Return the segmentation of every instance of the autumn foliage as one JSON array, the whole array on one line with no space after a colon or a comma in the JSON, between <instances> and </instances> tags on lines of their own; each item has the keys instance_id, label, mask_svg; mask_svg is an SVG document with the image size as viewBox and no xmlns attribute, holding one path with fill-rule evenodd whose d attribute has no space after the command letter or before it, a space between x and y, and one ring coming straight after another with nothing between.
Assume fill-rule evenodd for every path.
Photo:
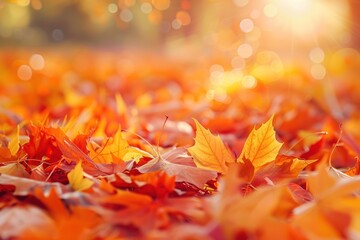
<instances>
[{"instance_id":1,"label":"autumn foliage","mask_svg":"<svg viewBox=\"0 0 360 240\"><path fill-rule=\"evenodd\" d=\"M31 81L20 81L15 74L17 66L12 59L27 56L26 51L18 52L9 51L0 57L0 73L7 78L0 83L0 239L292 239L357 239L360 235L360 185L358 156L360 151L359 115L354 109L358 109L358 83L351 80L353 75L344 75L342 81L312 82L302 70L287 66L287 76L272 82L261 82L253 89L240 88L233 92L229 90L226 102L207 97L207 73L202 65L192 59L175 60L167 56L139 55L122 52L115 53L83 51L74 57L66 51L58 54L48 51L43 53L52 63L44 71L34 72ZM359 56L344 56L330 74L336 77L354 67L341 63L359 64ZM126 64L114 64L120 55L136 63L136 67L126 68ZM297 86L288 84L287 79L299 75ZM344 112L334 112L334 100Z\"/></svg>"}]
</instances>

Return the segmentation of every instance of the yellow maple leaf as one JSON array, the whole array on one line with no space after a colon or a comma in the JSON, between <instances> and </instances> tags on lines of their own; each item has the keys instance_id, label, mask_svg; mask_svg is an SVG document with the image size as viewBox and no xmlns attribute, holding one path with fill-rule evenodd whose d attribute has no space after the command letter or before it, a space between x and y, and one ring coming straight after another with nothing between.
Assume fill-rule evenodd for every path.
<instances>
[{"instance_id":1,"label":"yellow maple leaf","mask_svg":"<svg viewBox=\"0 0 360 240\"><path fill-rule=\"evenodd\" d=\"M275 133L272 123L273 121L273 115L267 122L263 124L257 129L254 128L248 137L246 141L243 149L241 154L237 160L237 162L243 162L243 159L248 159L253 165L256 169L262 166L267 163L274 161L279 152L280 148L282 147L282 143L281 143L276 140Z\"/></svg>"},{"instance_id":2,"label":"yellow maple leaf","mask_svg":"<svg viewBox=\"0 0 360 240\"><path fill-rule=\"evenodd\" d=\"M88 148L90 152L90 156L95 162L102 163L106 163L108 164L113 163L117 164L120 161L128 161L133 160L137 162L144 156L153 157L148 153L140 149L129 145L126 139L123 137L121 129L119 129L113 138L111 138L107 144L102 148L96 144L90 142L88 145Z\"/></svg>"},{"instance_id":3,"label":"yellow maple leaf","mask_svg":"<svg viewBox=\"0 0 360 240\"><path fill-rule=\"evenodd\" d=\"M10 142L9 143L8 147L10 151L12 156L15 156L18 151L20 147L20 142L19 138L20 130L19 124L17 127L17 131L16 132L12 137Z\"/></svg>"},{"instance_id":4,"label":"yellow maple leaf","mask_svg":"<svg viewBox=\"0 0 360 240\"><path fill-rule=\"evenodd\" d=\"M90 180L86 178L84 178L84 174L83 169L81 165L81 161L79 161L75 167L75 168L70 171L67 176L71 187L73 190L80 191L85 190L89 188L93 185L93 182Z\"/></svg>"},{"instance_id":5,"label":"yellow maple leaf","mask_svg":"<svg viewBox=\"0 0 360 240\"><path fill-rule=\"evenodd\" d=\"M226 173L228 168L226 163L235 162L232 156L228 150L225 146L220 137L221 136L215 136L208 130L203 127L198 121L194 119L196 126L196 130L195 145L188 149L189 153L193 156L195 163L197 167L205 169L212 170L222 173Z\"/></svg>"}]
</instances>

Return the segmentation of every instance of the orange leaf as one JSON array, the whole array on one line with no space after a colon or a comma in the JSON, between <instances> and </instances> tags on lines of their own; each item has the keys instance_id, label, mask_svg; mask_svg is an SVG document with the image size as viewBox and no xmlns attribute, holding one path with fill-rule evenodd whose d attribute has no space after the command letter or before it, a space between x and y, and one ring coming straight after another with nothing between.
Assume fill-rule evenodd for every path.
<instances>
[{"instance_id":1,"label":"orange leaf","mask_svg":"<svg viewBox=\"0 0 360 240\"><path fill-rule=\"evenodd\" d=\"M195 145L189 148L188 150L193 157L194 157L194 161L197 167L210 170L214 170L221 173L226 173L228 168L226 164L234 161L233 157L225 146L220 137L212 135L210 131L204 128L198 121L194 119L196 125L196 129Z\"/></svg>"},{"instance_id":2,"label":"orange leaf","mask_svg":"<svg viewBox=\"0 0 360 240\"><path fill-rule=\"evenodd\" d=\"M282 144L276 140L275 133L272 123L273 119L273 115L267 122L263 124L257 129L254 128L248 137L245 143L244 147L240 156L237 160L237 162L244 162L244 158L250 160L255 168L257 169L265 164L275 160L276 156L277 156Z\"/></svg>"},{"instance_id":3,"label":"orange leaf","mask_svg":"<svg viewBox=\"0 0 360 240\"><path fill-rule=\"evenodd\" d=\"M239 164L238 165L238 176L245 181L250 183L253 179L254 175L254 167L250 161L246 159L244 159L244 162Z\"/></svg>"},{"instance_id":4,"label":"orange leaf","mask_svg":"<svg viewBox=\"0 0 360 240\"><path fill-rule=\"evenodd\" d=\"M38 187L34 189L34 196L44 204L53 218L57 221L66 221L69 217L70 215L67 208L66 208L64 204L61 200L55 188L51 187L48 193L49 194L45 194L42 189Z\"/></svg>"},{"instance_id":5,"label":"orange leaf","mask_svg":"<svg viewBox=\"0 0 360 240\"><path fill-rule=\"evenodd\" d=\"M301 160L294 157L282 155L278 155L274 161L260 167L257 171L255 175L254 179L252 183L256 186L261 184L270 183L274 183L279 182L286 179L291 179L296 178L305 167L310 164L317 160Z\"/></svg>"}]
</instances>

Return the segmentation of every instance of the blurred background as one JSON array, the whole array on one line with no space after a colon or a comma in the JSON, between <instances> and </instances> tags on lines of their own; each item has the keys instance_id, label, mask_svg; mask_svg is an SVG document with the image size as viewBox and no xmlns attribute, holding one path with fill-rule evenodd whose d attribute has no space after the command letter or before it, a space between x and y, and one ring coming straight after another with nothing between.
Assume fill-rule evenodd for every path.
<instances>
[{"instance_id":1,"label":"blurred background","mask_svg":"<svg viewBox=\"0 0 360 240\"><path fill-rule=\"evenodd\" d=\"M155 52L164 52L175 55L179 58L193 56L209 58L215 57L219 66L214 66L213 71L232 69L243 69L248 64L258 63L257 75L263 75L266 65L272 65L272 72L281 72L282 61L299 61L311 68L312 76L316 79L324 79L326 71L322 65L326 52L347 48L357 49L360 45L359 17L360 3L356 0L198 0L105 0L101 1L91 0L60 0L56 1L44 0L0 0L0 46L3 51L12 48L55 48L76 46L87 46L92 48L125 50L130 49L143 49Z\"/></svg>"},{"instance_id":2,"label":"blurred background","mask_svg":"<svg viewBox=\"0 0 360 240\"><path fill-rule=\"evenodd\" d=\"M328 79L357 69L357 50L360 46L360 14L360 2L356 0L151 0L56 0L0 0L0 80L0 85L4 87L9 79L34 80L34 75L39 74L48 80L50 75L55 74L61 81L76 73L78 79L93 82L112 82L113 89L120 88L117 78L129 79L129 75L137 71L138 77L145 85L151 82L155 87L154 80L165 79L182 81L179 86L186 92L193 93L200 85L204 86L207 98L225 101L228 95L236 93L239 88L253 89L259 83L266 83L284 79L290 84ZM91 67L93 73L90 77L87 72ZM185 79L196 78L189 84ZM165 55L167 60L161 59ZM134 99L140 94L136 93Z\"/></svg>"},{"instance_id":3,"label":"blurred background","mask_svg":"<svg viewBox=\"0 0 360 240\"><path fill-rule=\"evenodd\" d=\"M192 122L191 118L198 119L213 131L227 135L227 144L236 152L241 148L236 139L246 136L254 124L262 122L275 112L279 136L286 142L296 141L299 130L316 131L327 130L328 121L343 123L343 128L359 142L360 106L360 54L360 0L100 0L0 0L0 122L10 122L0 126L2 132L13 132L15 126L24 120L44 122L44 118L60 122L72 117L78 119L76 125L81 126L90 120L96 120L97 128L111 137L120 126L124 129L132 129L153 143L157 142L155 135L163 132L163 123L165 114L171 120L175 130L163 137L164 145L177 143L188 144L192 142L191 129L176 125L176 121Z\"/></svg>"},{"instance_id":4,"label":"blurred background","mask_svg":"<svg viewBox=\"0 0 360 240\"><path fill-rule=\"evenodd\" d=\"M112 0L97 1L93 0L60 0L56 1L44 0L0 0L0 42L2 47L13 46L38 46L62 44L86 44L99 46L124 47L129 46L154 47L170 45L175 41L185 41L205 47L215 45L223 50L228 50L246 42L255 50L260 49L287 50L308 47L320 46L329 47L348 46L357 46L360 34L358 29L359 17L358 11L360 4L357 0L259 0L255 1L245 0L123 0L116 1Z\"/></svg>"}]
</instances>

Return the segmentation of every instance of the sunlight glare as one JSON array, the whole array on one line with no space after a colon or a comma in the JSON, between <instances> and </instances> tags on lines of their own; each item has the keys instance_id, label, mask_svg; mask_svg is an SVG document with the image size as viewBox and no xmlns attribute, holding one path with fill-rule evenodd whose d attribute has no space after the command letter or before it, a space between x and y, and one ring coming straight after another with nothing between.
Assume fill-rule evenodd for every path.
<instances>
[{"instance_id":1,"label":"sunlight glare","mask_svg":"<svg viewBox=\"0 0 360 240\"><path fill-rule=\"evenodd\" d=\"M344 23L339 21L337 17L333 15L335 13L341 16L346 14L347 9L345 4L340 6L338 2L330 2L323 0L274 0L264 6L263 13L269 18L276 19L278 26L286 30L287 33L291 33L296 37L313 41L314 37L331 36L339 33L344 27Z\"/></svg>"}]
</instances>

